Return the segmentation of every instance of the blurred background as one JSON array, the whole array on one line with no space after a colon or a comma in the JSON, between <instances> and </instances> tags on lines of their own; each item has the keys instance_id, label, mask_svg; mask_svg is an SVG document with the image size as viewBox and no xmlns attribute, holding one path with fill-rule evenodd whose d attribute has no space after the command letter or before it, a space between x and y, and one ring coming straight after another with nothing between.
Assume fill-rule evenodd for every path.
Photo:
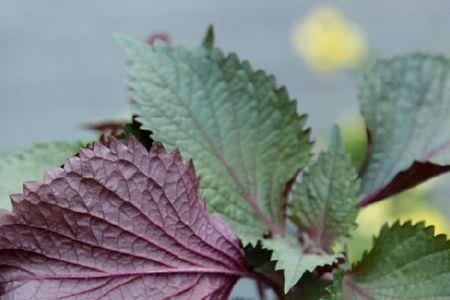
<instances>
[{"instance_id":1,"label":"blurred background","mask_svg":"<svg viewBox=\"0 0 450 300\"><path fill-rule=\"evenodd\" d=\"M279 83L287 86L292 97L297 98L299 112L308 113L317 150L326 147L331 126L336 122L341 126L348 150L354 154L355 166L360 166L365 143L364 127L358 113L357 102L357 84L363 70L376 58L384 58L412 51L439 52L450 56L450 5L448 1L389 0L367 1L346 0L328 2L299 0L269 1L257 0L199 1L114 1L2 0L0 6L0 127L3 133L0 142L0 150L30 146L34 143L52 140L71 140L75 138L88 138L94 135L83 129L83 124L100 120L126 118L129 114L127 109L128 97L124 81L125 76L122 66L126 57L110 34L120 32L145 40L153 34L167 33L172 43L181 43L191 47L199 44L208 24L215 25L217 45L227 51L235 51L243 58L249 59L255 67L264 69L276 75ZM435 224L439 233L450 233L448 192L450 179L447 175L399 195L394 201L384 201L363 210L358 220L360 225L349 245L350 256L353 262L370 246L372 236L377 233L382 223L398 219L427 220L427 224ZM233 295L247 297L256 296L252 284L244 280L235 289Z\"/></svg>"}]
</instances>

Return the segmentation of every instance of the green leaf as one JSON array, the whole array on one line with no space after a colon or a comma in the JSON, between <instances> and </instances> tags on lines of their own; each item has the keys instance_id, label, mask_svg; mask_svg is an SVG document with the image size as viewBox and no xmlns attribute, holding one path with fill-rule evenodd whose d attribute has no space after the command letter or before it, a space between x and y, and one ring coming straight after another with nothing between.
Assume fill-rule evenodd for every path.
<instances>
[{"instance_id":1,"label":"green leaf","mask_svg":"<svg viewBox=\"0 0 450 300\"><path fill-rule=\"evenodd\" d=\"M276 262L276 270L284 270L284 287L285 293L288 293L291 288L297 283L306 271L311 271L320 266L329 265L335 262L341 255L305 253L305 250L301 244L295 239L288 237L275 236L273 239L264 239L262 242L264 247L273 251L272 254L271 259Z\"/></svg>"},{"instance_id":2,"label":"green leaf","mask_svg":"<svg viewBox=\"0 0 450 300\"><path fill-rule=\"evenodd\" d=\"M388 197L405 189L412 187L429 178L450 170L450 68L450 62L442 56L418 54L413 54L377 62L366 74L360 87L359 96L362 114L365 120L370 136L368 149L367 164L362 176L362 191L365 196L362 205Z\"/></svg>"},{"instance_id":3,"label":"green leaf","mask_svg":"<svg viewBox=\"0 0 450 300\"><path fill-rule=\"evenodd\" d=\"M360 199L358 195L359 185L359 181L351 160L350 156L346 153L340 137L339 128L336 126L333 131L328 151L320 154L317 161L309 170L306 174L299 176L294 184L289 196L290 207L292 214L291 219L299 226L301 230L307 233L311 239L319 247L328 251L335 241L342 237L346 237L351 230L355 228L355 221L358 210L356 206Z\"/></svg>"},{"instance_id":4,"label":"green leaf","mask_svg":"<svg viewBox=\"0 0 450 300\"><path fill-rule=\"evenodd\" d=\"M214 42L215 38L214 29L213 25L209 25L208 28L204 38L202 42L202 46L206 48L210 49L214 46Z\"/></svg>"},{"instance_id":5,"label":"green leaf","mask_svg":"<svg viewBox=\"0 0 450 300\"><path fill-rule=\"evenodd\" d=\"M371 251L365 254L360 262L344 275L339 272L336 277L337 282L332 290L334 294L330 299L450 299L450 244L445 235L434 236L434 230L432 226L426 227L424 223L413 225L409 222L402 225L398 222L390 227L386 225L382 228L380 235L374 241L374 245Z\"/></svg>"},{"instance_id":6,"label":"green leaf","mask_svg":"<svg viewBox=\"0 0 450 300\"><path fill-rule=\"evenodd\" d=\"M86 143L78 142L53 142L37 144L29 148L16 151L7 151L0 153L0 208L10 209L11 205L9 197L12 194L22 192L22 183L29 180L40 180L42 175L47 169L60 166L64 163L65 159L78 151Z\"/></svg>"},{"instance_id":7,"label":"green leaf","mask_svg":"<svg viewBox=\"0 0 450 300\"><path fill-rule=\"evenodd\" d=\"M129 56L127 70L131 78L129 83L134 101L133 112L138 115L143 129L152 130L154 139L163 142L167 148L179 147L184 155L192 157L198 172L202 178L200 187L209 204L209 208L222 214L226 220L238 233L244 243L254 242L269 230L281 234L284 226L286 199L282 195L286 184L308 161L312 144L309 140L309 132L303 129L306 117L297 114L295 101L291 100L284 88L277 88L274 77L252 69L248 62L240 62L234 53L226 56L218 49L201 47L190 51L182 47L172 48L158 42L154 48L122 35L119 39Z\"/></svg>"}]
</instances>

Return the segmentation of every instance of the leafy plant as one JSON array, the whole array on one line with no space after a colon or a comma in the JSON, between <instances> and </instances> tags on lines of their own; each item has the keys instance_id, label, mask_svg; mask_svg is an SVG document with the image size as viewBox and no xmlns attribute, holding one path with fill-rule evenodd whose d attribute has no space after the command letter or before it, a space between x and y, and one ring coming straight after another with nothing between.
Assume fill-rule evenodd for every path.
<instances>
[{"instance_id":1,"label":"leafy plant","mask_svg":"<svg viewBox=\"0 0 450 300\"><path fill-rule=\"evenodd\" d=\"M378 62L368 70L360 86L359 96L369 138L366 162L360 174L353 168L352 158L344 149L338 126L334 128L328 150L314 157L305 115L297 113L297 105L284 88L277 85L275 78L239 59L235 53L225 54L214 45L214 32L210 26L201 46L191 50L159 41L149 45L124 36L116 36L129 56L127 66L134 118L129 124L105 123L95 129L114 128L96 142L82 147L79 143L42 145L14 154L1 154L0 173L2 195L17 190L17 184L52 166L58 167L45 171L43 181L25 181L22 193L11 195L12 211L0 211L0 293L4 299L74 299L78 298L145 299L227 299L236 281L243 276L257 281L261 299L268 297L267 290L271 289L279 299L422 299L435 298L450 299L450 241L443 235L435 236L432 227L409 222L383 226L370 251L356 265L350 266L343 246L357 225L355 221L360 208L400 192L449 170L448 136L450 101L449 61L438 55L413 54ZM193 159L183 163L182 156ZM69 158L62 164L61 156Z\"/></svg>"}]
</instances>

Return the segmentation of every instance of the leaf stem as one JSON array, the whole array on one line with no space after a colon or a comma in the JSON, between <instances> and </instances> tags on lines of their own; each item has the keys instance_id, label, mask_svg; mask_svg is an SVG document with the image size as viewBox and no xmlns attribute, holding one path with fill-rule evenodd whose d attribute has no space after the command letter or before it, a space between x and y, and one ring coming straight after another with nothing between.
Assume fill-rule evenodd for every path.
<instances>
[{"instance_id":1,"label":"leaf stem","mask_svg":"<svg viewBox=\"0 0 450 300\"><path fill-rule=\"evenodd\" d=\"M266 300L264 288L263 284L260 282L256 281L256 286L259 298L259 300Z\"/></svg>"},{"instance_id":2,"label":"leaf stem","mask_svg":"<svg viewBox=\"0 0 450 300\"><path fill-rule=\"evenodd\" d=\"M285 297L285 295L282 288L280 287L278 283L269 277L266 276L260 273L254 272L250 272L248 276L248 277L253 279L257 281L257 283L263 284L270 287L273 290L280 300L283 300Z\"/></svg>"}]
</instances>

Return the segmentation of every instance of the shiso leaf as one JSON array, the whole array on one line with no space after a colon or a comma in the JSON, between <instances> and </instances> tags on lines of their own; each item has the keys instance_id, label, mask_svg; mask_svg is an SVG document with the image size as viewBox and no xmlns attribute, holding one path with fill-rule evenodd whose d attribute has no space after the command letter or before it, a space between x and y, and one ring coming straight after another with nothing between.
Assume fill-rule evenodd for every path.
<instances>
[{"instance_id":1,"label":"shiso leaf","mask_svg":"<svg viewBox=\"0 0 450 300\"><path fill-rule=\"evenodd\" d=\"M355 228L355 221L358 210L357 205L360 199L358 192L359 190L359 180L356 172L353 167L350 156L346 153L340 137L339 127L334 127L328 151L320 153L317 161L310 167L308 171L299 176L293 186L289 196L289 202L292 215L291 218L299 227L302 231L307 233L311 240L315 242L316 246L329 251L334 242L343 237L349 236L350 231Z\"/></svg>"},{"instance_id":2,"label":"shiso leaf","mask_svg":"<svg viewBox=\"0 0 450 300\"><path fill-rule=\"evenodd\" d=\"M226 299L238 277L248 274L244 260L244 255L237 237L218 215L209 215L203 203L198 201L198 180L192 162L184 163L177 149L169 154L156 142L149 151L135 139L131 138L126 146L114 138L80 150L79 154L68 159L62 168L51 169L45 172L43 182L34 181L25 183L23 194L13 195L13 212L0 211L0 297L6 299L95 299L99 298L120 299Z\"/></svg>"},{"instance_id":3,"label":"shiso leaf","mask_svg":"<svg viewBox=\"0 0 450 300\"><path fill-rule=\"evenodd\" d=\"M365 75L359 90L359 97L362 114L366 123L369 136L368 154L365 168L362 174L362 192L365 197L359 205L363 206L369 203L380 200L412 187L430 178L450 170L450 63L448 59L439 55L416 54L409 54L391 59L378 61Z\"/></svg>"},{"instance_id":4,"label":"shiso leaf","mask_svg":"<svg viewBox=\"0 0 450 300\"><path fill-rule=\"evenodd\" d=\"M402 225L397 222L391 226L385 225L382 229L379 236L375 239L373 248L349 271L345 273L341 271L336 273L334 286L330 289L331 295L328 299L450 299L450 242L445 235L434 236L434 230L432 226L426 227L424 223L413 225L410 221Z\"/></svg>"},{"instance_id":5,"label":"shiso leaf","mask_svg":"<svg viewBox=\"0 0 450 300\"><path fill-rule=\"evenodd\" d=\"M168 148L179 146L183 154L194 159L198 172L202 179L200 189L213 210L220 213L231 227L236 230L244 244L251 243L256 244L257 240L270 231L280 235L284 230L286 199L283 195L286 183L308 162L312 144L309 140L309 131L303 128L307 117L297 115L296 102L290 99L285 88L278 88L274 77L253 69L248 62L239 60L235 54L225 55L211 44L207 34L206 44L208 48L202 46L190 51L183 47L170 47L159 42L152 47L128 37L117 36L129 56L126 68L130 76L129 84L134 102L132 108L143 128L153 131L153 139L161 142Z\"/></svg>"}]
</instances>

